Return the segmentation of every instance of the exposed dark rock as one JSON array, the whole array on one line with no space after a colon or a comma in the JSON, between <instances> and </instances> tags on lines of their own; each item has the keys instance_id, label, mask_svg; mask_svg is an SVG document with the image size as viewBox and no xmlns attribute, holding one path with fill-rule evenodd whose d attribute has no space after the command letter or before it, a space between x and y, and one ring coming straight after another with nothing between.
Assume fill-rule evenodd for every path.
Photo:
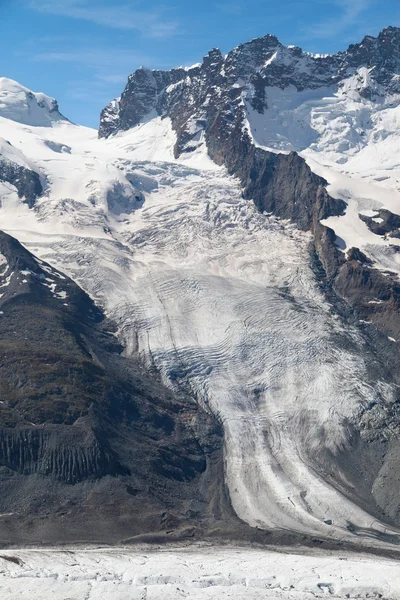
<instances>
[{"instance_id":1,"label":"exposed dark rock","mask_svg":"<svg viewBox=\"0 0 400 600\"><path fill-rule=\"evenodd\" d=\"M400 357L395 344L387 337L399 329L399 310L394 307L393 286L394 278L390 281L387 276L372 268L369 262L364 262L362 253L357 249L348 252L347 259L335 246L335 233L321 224L319 234L315 239L320 244L319 253L314 252L312 263L320 285L334 311L343 320L343 326L357 326L362 329L364 341L362 356L368 366L367 377L372 385L379 381L392 385L393 394L385 398L378 390L374 401L360 411L359 420L352 424L348 423L348 446L334 455L327 453L309 457L316 462L316 469L321 471L326 479L370 513L391 524L398 525L400 516L400 508L395 477L389 478L381 475L389 469L396 469L394 458L400 447L400 389L399 385ZM318 258L327 259L326 269Z\"/></svg>"},{"instance_id":2,"label":"exposed dark rock","mask_svg":"<svg viewBox=\"0 0 400 600\"><path fill-rule=\"evenodd\" d=\"M119 99L115 99L104 108L101 113L100 118L100 126L99 137L107 137L116 131L116 123L118 122L119 114Z\"/></svg>"},{"instance_id":3,"label":"exposed dark rock","mask_svg":"<svg viewBox=\"0 0 400 600\"><path fill-rule=\"evenodd\" d=\"M400 237L400 216L393 213L386 209L381 209L376 211L376 214L372 217L361 214L359 214L359 218L364 221L372 232L378 235L384 236L386 235L392 237Z\"/></svg>"},{"instance_id":4,"label":"exposed dark rock","mask_svg":"<svg viewBox=\"0 0 400 600\"><path fill-rule=\"evenodd\" d=\"M396 341L400 339L400 284L395 274L374 269L372 261L356 248L350 249L346 256L336 248L334 232L320 224L315 235L316 254L323 265L318 275L330 302L346 322L362 328L365 340L364 358L370 366L369 378L373 381L383 381L393 385L393 397L386 403L378 393L372 404L364 408L360 416L360 421L349 436L350 446L334 457L326 457L320 462L325 470L327 477L348 496L356 499L361 506L384 521L398 525L400 517L400 507L398 499L398 480L396 475L400 453L400 358ZM338 469L346 475L346 483L337 479Z\"/></svg>"},{"instance_id":5,"label":"exposed dark rock","mask_svg":"<svg viewBox=\"0 0 400 600\"><path fill-rule=\"evenodd\" d=\"M393 75L399 72L400 60L400 28L389 26L381 31L377 37L367 36L358 44L350 45L346 53L346 58L345 62L348 66L355 67L364 66L373 69L372 78L372 85L376 84L384 86L391 92L400 92L400 87L399 78ZM366 97L371 97L376 90L376 87L367 89Z\"/></svg>"},{"instance_id":6,"label":"exposed dark rock","mask_svg":"<svg viewBox=\"0 0 400 600\"><path fill-rule=\"evenodd\" d=\"M39 175L35 172L8 160L2 160L0 154L0 181L6 182L14 186L17 190L18 196L31 208L34 206L36 198L43 194L43 189Z\"/></svg>"},{"instance_id":7,"label":"exposed dark rock","mask_svg":"<svg viewBox=\"0 0 400 600\"><path fill-rule=\"evenodd\" d=\"M75 427L50 426L39 428L9 428L0 430L0 466L5 467L11 471L27 475L37 474L54 477L65 483L74 484L82 480L100 478L106 475L124 474L124 470L118 462L116 455L109 450L107 442L85 423L81 423Z\"/></svg>"},{"instance_id":8,"label":"exposed dark rock","mask_svg":"<svg viewBox=\"0 0 400 600\"><path fill-rule=\"evenodd\" d=\"M273 213L281 218L293 221L302 229L308 230L318 221L332 215L337 215L343 213L346 205L343 201L331 198L327 193L324 187L325 181L313 173L304 160L297 154L293 152L287 155L267 152L259 148L255 148L246 134L240 135L238 131L233 131L225 141L222 135L217 135L218 128L224 126L217 117L213 124L213 128L208 137L208 145L210 156L219 164L225 164L229 172L236 175L240 178L243 188L243 194L245 198L252 199L261 212ZM237 130L241 127L240 121Z\"/></svg>"},{"instance_id":9,"label":"exposed dark rock","mask_svg":"<svg viewBox=\"0 0 400 600\"><path fill-rule=\"evenodd\" d=\"M320 222L316 222L314 230L314 244L318 258L329 280L332 281L337 275L340 268L345 262L345 255L340 251L336 245L336 234L332 229L322 225Z\"/></svg>"},{"instance_id":10,"label":"exposed dark rock","mask_svg":"<svg viewBox=\"0 0 400 600\"><path fill-rule=\"evenodd\" d=\"M347 260L351 262L352 261L357 261L364 264L372 264L372 261L362 252L357 248L354 247L349 249L347 253Z\"/></svg>"}]
</instances>

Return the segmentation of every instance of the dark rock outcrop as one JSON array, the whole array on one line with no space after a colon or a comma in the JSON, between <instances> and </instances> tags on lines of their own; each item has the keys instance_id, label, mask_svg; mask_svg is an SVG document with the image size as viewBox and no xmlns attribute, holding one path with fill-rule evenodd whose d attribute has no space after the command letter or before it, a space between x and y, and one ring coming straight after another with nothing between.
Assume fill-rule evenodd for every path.
<instances>
[{"instance_id":1,"label":"dark rock outcrop","mask_svg":"<svg viewBox=\"0 0 400 600\"><path fill-rule=\"evenodd\" d=\"M2 160L1 155L0 154L0 181L6 182L12 185L16 188L19 197L31 208L34 206L36 198L43 194L43 189L39 175L35 172L9 160Z\"/></svg>"},{"instance_id":2,"label":"dark rock outcrop","mask_svg":"<svg viewBox=\"0 0 400 600\"><path fill-rule=\"evenodd\" d=\"M377 37L367 36L358 44L354 44L350 45L346 53L343 53L344 61L342 70L346 67L360 68L361 65L373 70L372 73L371 86L364 89L364 96L368 98L372 97L377 90L377 86L384 86L389 92L396 93L400 92L400 84L398 76L400 61L400 28L389 26L381 31Z\"/></svg>"},{"instance_id":3,"label":"dark rock outcrop","mask_svg":"<svg viewBox=\"0 0 400 600\"><path fill-rule=\"evenodd\" d=\"M372 232L378 235L399 238L400 236L400 216L393 213L386 209L381 209L376 211L376 214L372 217L361 214L359 214L359 218L364 221Z\"/></svg>"},{"instance_id":4,"label":"dark rock outcrop","mask_svg":"<svg viewBox=\"0 0 400 600\"><path fill-rule=\"evenodd\" d=\"M287 155L268 152L254 146L246 133L240 137L233 132L229 139L222 141L223 135L215 136L210 135L208 144L210 156L214 159L217 164L224 164L230 173L238 176L242 184L244 197L253 200L258 209L262 212L272 213L281 218L290 220L298 225L301 229L308 230L321 219L334 215L343 214L346 205L343 201L334 199L329 196L324 186L326 182L320 177L314 174L303 159L296 153L292 152ZM219 122L217 118L214 125Z\"/></svg>"},{"instance_id":5,"label":"dark rock outcrop","mask_svg":"<svg viewBox=\"0 0 400 600\"><path fill-rule=\"evenodd\" d=\"M68 484L72 484L89 479L96 479L109 475L124 474L124 470L119 463L116 454L110 451L106 440L102 438L90 427L85 423L71 427L65 427L58 425L39 428L25 427L4 428L0 430L0 465L8 470L25 475L31 475L36 474L53 477Z\"/></svg>"}]
</instances>

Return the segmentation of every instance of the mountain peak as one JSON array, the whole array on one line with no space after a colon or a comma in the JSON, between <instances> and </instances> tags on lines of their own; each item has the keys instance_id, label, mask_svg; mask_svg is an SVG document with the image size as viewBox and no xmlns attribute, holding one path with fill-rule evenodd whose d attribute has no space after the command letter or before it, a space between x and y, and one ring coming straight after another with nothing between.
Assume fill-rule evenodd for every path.
<instances>
[{"instance_id":1,"label":"mountain peak","mask_svg":"<svg viewBox=\"0 0 400 600\"><path fill-rule=\"evenodd\" d=\"M378 39L381 39L386 37L387 36L400 36L400 27L388 26L386 28L382 29L380 33L378 35Z\"/></svg>"},{"instance_id":2,"label":"mountain peak","mask_svg":"<svg viewBox=\"0 0 400 600\"><path fill-rule=\"evenodd\" d=\"M2 77L0 80L0 116L24 124L34 126L50 126L55 121L66 120L59 111L58 104L56 100L42 93L36 93L27 88L16 81L8 78Z\"/></svg>"}]
</instances>

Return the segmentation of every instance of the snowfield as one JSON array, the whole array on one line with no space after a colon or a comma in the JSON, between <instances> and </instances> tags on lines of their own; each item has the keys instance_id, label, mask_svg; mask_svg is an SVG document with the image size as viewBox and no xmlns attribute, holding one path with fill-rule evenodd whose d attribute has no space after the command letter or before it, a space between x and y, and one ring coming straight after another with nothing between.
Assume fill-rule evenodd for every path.
<instances>
[{"instance_id":1,"label":"snowfield","mask_svg":"<svg viewBox=\"0 0 400 600\"><path fill-rule=\"evenodd\" d=\"M0 594L2 598L29 600L33 598L65 600L164 600L182 598L197 600L227 599L270 600L305 600L319 598L382 598L392 600L400 598L400 567L397 561L368 556L345 554L324 555L316 553L309 555L252 549L195 547L170 549L100 549L20 550L4 551L0 557Z\"/></svg>"},{"instance_id":2,"label":"snowfield","mask_svg":"<svg viewBox=\"0 0 400 600\"><path fill-rule=\"evenodd\" d=\"M337 472L341 491L314 466L327 449L334 455L348 447L351 425L358 422L361 408L373 402L377 395L386 402L392 402L393 390L368 372L368 358L361 332L341 323L321 293L309 264L309 236L290 225L259 213L251 202L243 200L237 182L210 161L200 148L185 160L173 160L174 135L169 119L155 118L109 140L98 140L95 131L69 123L60 116L45 127L27 123L21 114L16 122L4 117L0 106L0 132L18 154L26 156L46 183L45 194L30 211L10 186L3 183L0 214L3 229L23 242L32 252L75 279L116 322L127 353L138 351L146 362L158 366L168 386L185 389L222 421L225 433L226 479L233 507L241 519L259 528L288 530L378 545L381 532L398 535L350 500L346 473Z\"/></svg>"}]
</instances>

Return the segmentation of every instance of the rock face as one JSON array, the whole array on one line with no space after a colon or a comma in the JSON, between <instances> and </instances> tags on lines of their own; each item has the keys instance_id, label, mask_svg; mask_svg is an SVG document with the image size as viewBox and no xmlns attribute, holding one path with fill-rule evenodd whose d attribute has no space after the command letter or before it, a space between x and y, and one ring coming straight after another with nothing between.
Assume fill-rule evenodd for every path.
<instances>
[{"instance_id":1,"label":"rock face","mask_svg":"<svg viewBox=\"0 0 400 600\"><path fill-rule=\"evenodd\" d=\"M366 36L360 44L350 45L346 54L346 64L350 67L357 68L361 65L373 70L371 82L369 87L364 87L364 93L365 97L370 97L377 90L377 86L382 86L392 93L398 93L400 89L400 84L398 76L400 61L400 28L396 27L387 27L375 38L371 36Z\"/></svg>"},{"instance_id":2,"label":"rock face","mask_svg":"<svg viewBox=\"0 0 400 600\"><path fill-rule=\"evenodd\" d=\"M360 213L359 218L364 221L372 232L378 235L383 236L389 235L391 237L400 238L400 216L392 213L391 211L384 209L376 210L376 214L372 217L361 214Z\"/></svg>"},{"instance_id":3,"label":"rock face","mask_svg":"<svg viewBox=\"0 0 400 600\"><path fill-rule=\"evenodd\" d=\"M43 189L39 175L35 172L23 166L8 160L2 160L0 154L0 181L8 183L15 187L20 198L31 208L34 206L36 198L43 194Z\"/></svg>"},{"instance_id":4,"label":"rock face","mask_svg":"<svg viewBox=\"0 0 400 600\"><path fill-rule=\"evenodd\" d=\"M222 467L222 439L219 425L187 396L172 395L162 384L157 374L146 371L135 358L126 359L121 356L121 348L102 313L79 287L62 274L36 259L13 238L0 231L0 482L1 488L0 511L8 515L0 522L0 536L3 543L52 542L87 540L116 541L146 532L157 535L176 534L190 525L192 534L218 522L218 503L224 503L223 477L217 474Z\"/></svg>"},{"instance_id":5,"label":"rock face","mask_svg":"<svg viewBox=\"0 0 400 600\"><path fill-rule=\"evenodd\" d=\"M23 152L14 146L8 141L0 137L0 183L8 184L9 190L14 189L19 198L31 208L33 207L37 198L43 194L44 190L41 177L30 160L23 154Z\"/></svg>"}]
</instances>

